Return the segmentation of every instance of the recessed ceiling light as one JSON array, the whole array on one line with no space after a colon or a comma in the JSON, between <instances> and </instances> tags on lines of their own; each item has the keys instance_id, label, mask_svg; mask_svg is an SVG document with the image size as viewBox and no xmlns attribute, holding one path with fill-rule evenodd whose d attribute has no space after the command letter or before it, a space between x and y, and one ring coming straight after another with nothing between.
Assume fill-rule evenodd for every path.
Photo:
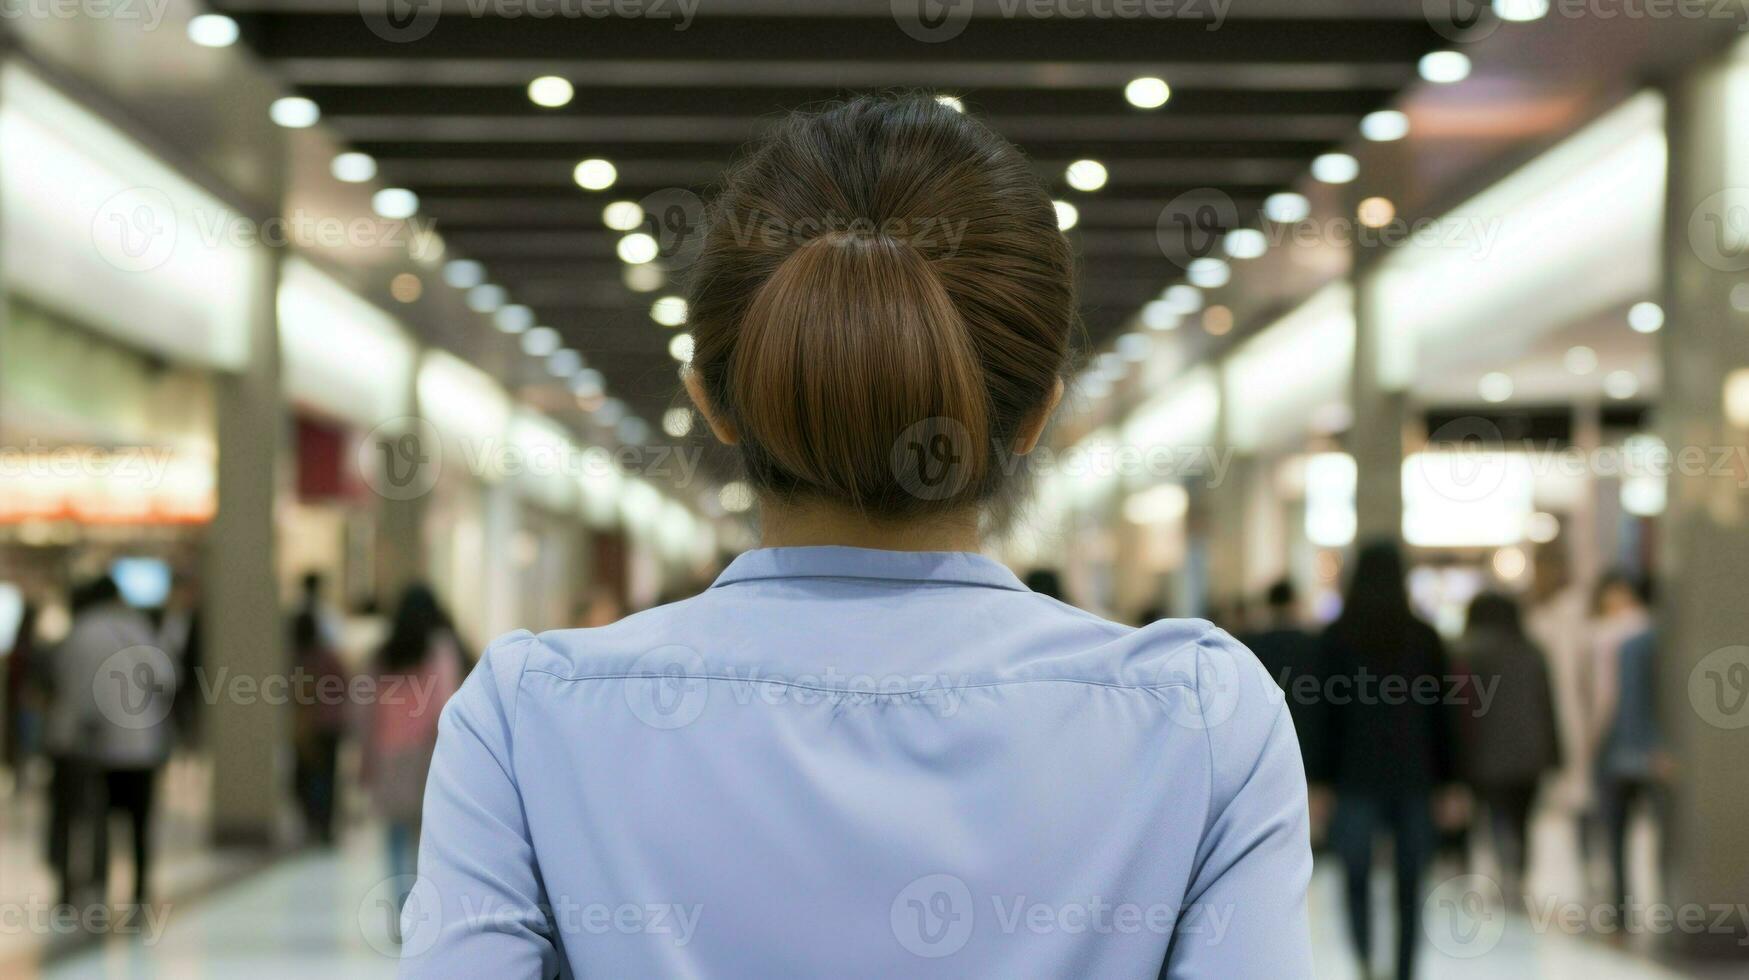
<instances>
[{"instance_id":1,"label":"recessed ceiling light","mask_svg":"<svg viewBox=\"0 0 1749 980\"><path fill-rule=\"evenodd\" d=\"M1639 380L1633 372L1624 370L1610 372L1605 378L1604 387L1606 394L1615 399L1626 399L1631 398L1639 392Z\"/></svg>"},{"instance_id":2,"label":"recessed ceiling light","mask_svg":"<svg viewBox=\"0 0 1749 980\"><path fill-rule=\"evenodd\" d=\"M1099 191L1108 181L1108 172L1105 166L1096 160L1085 159L1076 161L1068 166L1065 175L1068 184L1074 189L1085 192Z\"/></svg>"},{"instance_id":3,"label":"recessed ceiling light","mask_svg":"<svg viewBox=\"0 0 1749 980\"><path fill-rule=\"evenodd\" d=\"M615 428L616 439L622 444L630 446L635 445L641 445L647 442L650 436L650 430L647 422L637 416L628 416L620 421Z\"/></svg>"},{"instance_id":4,"label":"recessed ceiling light","mask_svg":"<svg viewBox=\"0 0 1749 980\"><path fill-rule=\"evenodd\" d=\"M376 214L386 219L397 220L411 217L418 211L419 199L413 191L403 188L386 188L376 192L372 198L372 207Z\"/></svg>"},{"instance_id":5,"label":"recessed ceiling light","mask_svg":"<svg viewBox=\"0 0 1749 980\"><path fill-rule=\"evenodd\" d=\"M601 396L605 389L605 382L604 377L598 370L591 368L584 368L570 375L568 383L571 391L580 398L592 398Z\"/></svg>"},{"instance_id":6,"label":"recessed ceiling light","mask_svg":"<svg viewBox=\"0 0 1749 980\"><path fill-rule=\"evenodd\" d=\"M574 169L573 176L576 183L584 189L594 191L604 190L612 186L617 178L617 169L610 161L600 158L592 158L581 161Z\"/></svg>"},{"instance_id":7,"label":"recessed ceiling light","mask_svg":"<svg viewBox=\"0 0 1749 980\"><path fill-rule=\"evenodd\" d=\"M1072 229L1078 222L1078 209L1071 203L1061 200L1057 200L1053 203L1060 232Z\"/></svg>"},{"instance_id":8,"label":"recessed ceiling light","mask_svg":"<svg viewBox=\"0 0 1749 980\"><path fill-rule=\"evenodd\" d=\"M547 108L561 107L572 101L574 94L574 87L567 79L557 76L541 76L531 81L528 86L528 97L536 105Z\"/></svg>"},{"instance_id":9,"label":"recessed ceiling light","mask_svg":"<svg viewBox=\"0 0 1749 980\"><path fill-rule=\"evenodd\" d=\"M208 13L195 16L187 24L187 35L192 42L202 47L215 48L223 48L234 44L238 39L240 31L237 22L229 16Z\"/></svg>"},{"instance_id":10,"label":"recessed ceiling light","mask_svg":"<svg viewBox=\"0 0 1749 980\"><path fill-rule=\"evenodd\" d=\"M519 304L504 305L494 313L494 323L500 331L509 334L519 334L530 329L534 324L534 313L529 307Z\"/></svg>"},{"instance_id":11,"label":"recessed ceiling light","mask_svg":"<svg viewBox=\"0 0 1749 980\"><path fill-rule=\"evenodd\" d=\"M1514 384L1510 376L1502 372L1490 372L1482 377L1478 383L1478 394L1485 401L1492 403L1504 402L1511 398L1514 390Z\"/></svg>"},{"instance_id":12,"label":"recessed ceiling light","mask_svg":"<svg viewBox=\"0 0 1749 980\"><path fill-rule=\"evenodd\" d=\"M1448 84L1462 81L1470 75L1471 63L1469 57L1461 52L1453 50L1443 50L1429 53L1421 58L1418 65L1419 74L1426 81L1437 84Z\"/></svg>"},{"instance_id":13,"label":"recessed ceiling light","mask_svg":"<svg viewBox=\"0 0 1749 980\"><path fill-rule=\"evenodd\" d=\"M1355 157L1345 153L1336 152L1320 155L1313 160L1311 168L1312 177L1320 182L1332 184L1345 184L1357 179L1359 172L1359 164Z\"/></svg>"},{"instance_id":14,"label":"recessed ceiling light","mask_svg":"<svg viewBox=\"0 0 1749 980\"><path fill-rule=\"evenodd\" d=\"M550 327L540 326L529 330L522 335L520 345L525 354L534 357L547 357L561 347L561 339L557 331Z\"/></svg>"},{"instance_id":15,"label":"recessed ceiling light","mask_svg":"<svg viewBox=\"0 0 1749 980\"><path fill-rule=\"evenodd\" d=\"M580 353L573 349L563 348L554 352L547 357L547 366L549 373L557 377L567 378L575 374L583 368L583 359Z\"/></svg>"},{"instance_id":16,"label":"recessed ceiling light","mask_svg":"<svg viewBox=\"0 0 1749 980\"><path fill-rule=\"evenodd\" d=\"M1152 347L1152 340L1148 335L1140 333L1128 333L1119 337L1115 344L1116 353L1127 362L1138 363L1145 360L1151 351Z\"/></svg>"},{"instance_id":17,"label":"recessed ceiling light","mask_svg":"<svg viewBox=\"0 0 1749 980\"><path fill-rule=\"evenodd\" d=\"M475 312L485 314L493 313L505 304L507 293L502 287L488 283L483 283L468 290L466 302L469 308Z\"/></svg>"},{"instance_id":18,"label":"recessed ceiling light","mask_svg":"<svg viewBox=\"0 0 1749 980\"><path fill-rule=\"evenodd\" d=\"M622 237L617 246L617 254L625 262L632 264L640 264L650 262L657 256L659 249L654 237L642 232L633 232Z\"/></svg>"},{"instance_id":19,"label":"recessed ceiling light","mask_svg":"<svg viewBox=\"0 0 1749 980\"><path fill-rule=\"evenodd\" d=\"M718 496L719 502L726 511L732 513L740 513L748 511L754 505L754 496L748 484L740 481L734 481L724 485L719 491Z\"/></svg>"},{"instance_id":20,"label":"recessed ceiling light","mask_svg":"<svg viewBox=\"0 0 1749 980\"><path fill-rule=\"evenodd\" d=\"M1655 333L1664 325L1665 319L1664 311L1658 304L1648 301L1643 301L1630 308L1628 315L1629 325L1634 331L1645 334Z\"/></svg>"},{"instance_id":21,"label":"recessed ceiling light","mask_svg":"<svg viewBox=\"0 0 1749 980\"><path fill-rule=\"evenodd\" d=\"M1360 130L1363 137L1370 141L1385 142L1400 140L1407 136L1410 130L1410 119L1405 113L1395 110L1380 110L1368 114L1361 119Z\"/></svg>"},{"instance_id":22,"label":"recessed ceiling light","mask_svg":"<svg viewBox=\"0 0 1749 980\"><path fill-rule=\"evenodd\" d=\"M644 219L644 211L637 202L622 200L612 202L605 206L602 215L603 222L608 228L619 231L630 231L638 228Z\"/></svg>"},{"instance_id":23,"label":"recessed ceiling light","mask_svg":"<svg viewBox=\"0 0 1749 980\"><path fill-rule=\"evenodd\" d=\"M478 261L458 259L446 263L443 269L443 276L446 283L454 288L469 289L484 282L484 268Z\"/></svg>"},{"instance_id":24,"label":"recessed ceiling light","mask_svg":"<svg viewBox=\"0 0 1749 980\"><path fill-rule=\"evenodd\" d=\"M1206 289L1215 289L1225 285L1230 281L1231 271L1228 263L1218 258L1205 257L1191 261L1186 268L1186 276L1193 285Z\"/></svg>"},{"instance_id":25,"label":"recessed ceiling light","mask_svg":"<svg viewBox=\"0 0 1749 980\"><path fill-rule=\"evenodd\" d=\"M1501 20L1512 22L1525 22L1537 20L1547 15L1550 8L1549 0L1493 0L1492 9Z\"/></svg>"},{"instance_id":26,"label":"recessed ceiling light","mask_svg":"<svg viewBox=\"0 0 1749 980\"><path fill-rule=\"evenodd\" d=\"M1232 231L1222 241L1222 246L1227 255L1235 259L1246 260L1257 258L1266 253L1269 245L1267 236L1260 230L1249 228L1240 228Z\"/></svg>"},{"instance_id":27,"label":"recessed ceiling light","mask_svg":"<svg viewBox=\"0 0 1749 980\"><path fill-rule=\"evenodd\" d=\"M677 327L686 322L688 310L686 300L678 296L665 296L656 300L651 309L651 318L660 325L666 327Z\"/></svg>"},{"instance_id":28,"label":"recessed ceiling light","mask_svg":"<svg viewBox=\"0 0 1749 980\"><path fill-rule=\"evenodd\" d=\"M1200 311L1202 307L1202 294L1195 286L1178 284L1168 287L1163 293L1161 299L1171 310L1182 315L1188 315Z\"/></svg>"},{"instance_id":29,"label":"recessed ceiling light","mask_svg":"<svg viewBox=\"0 0 1749 980\"><path fill-rule=\"evenodd\" d=\"M391 279L389 287L391 296L398 301L404 303L412 303L417 301L423 293L423 284L417 275L410 273L399 273Z\"/></svg>"},{"instance_id":30,"label":"recessed ceiling light","mask_svg":"<svg viewBox=\"0 0 1749 980\"><path fill-rule=\"evenodd\" d=\"M344 152L335 156L331 163L331 173L338 180L349 183L359 183L371 180L377 174L377 164L373 157L361 152Z\"/></svg>"},{"instance_id":31,"label":"recessed ceiling light","mask_svg":"<svg viewBox=\"0 0 1749 980\"><path fill-rule=\"evenodd\" d=\"M688 363L692 359L695 349L694 339L690 333L679 333L672 338L668 347L670 355L676 360L682 363Z\"/></svg>"},{"instance_id":32,"label":"recessed ceiling light","mask_svg":"<svg viewBox=\"0 0 1749 980\"><path fill-rule=\"evenodd\" d=\"M624 403L616 398L609 398L602 402L594 414L595 421L605 426L615 426L621 418L625 417L626 411Z\"/></svg>"},{"instance_id":33,"label":"recessed ceiling light","mask_svg":"<svg viewBox=\"0 0 1749 980\"><path fill-rule=\"evenodd\" d=\"M1164 80L1157 77L1146 76L1133 79L1125 86L1125 98L1133 106L1144 109L1153 109L1164 105L1170 97L1170 88Z\"/></svg>"},{"instance_id":34,"label":"recessed ceiling light","mask_svg":"<svg viewBox=\"0 0 1749 980\"><path fill-rule=\"evenodd\" d=\"M1310 202L1305 196L1292 192L1280 192L1271 195L1264 201L1264 214L1271 221L1284 224L1299 222L1310 215Z\"/></svg>"},{"instance_id":35,"label":"recessed ceiling light","mask_svg":"<svg viewBox=\"0 0 1749 980\"><path fill-rule=\"evenodd\" d=\"M1391 223L1396 215L1395 206L1389 199L1381 196L1364 198L1357 206L1357 218L1364 226L1372 228L1381 228Z\"/></svg>"},{"instance_id":36,"label":"recessed ceiling light","mask_svg":"<svg viewBox=\"0 0 1749 980\"><path fill-rule=\"evenodd\" d=\"M1576 375L1588 375L1597 368L1599 361L1596 351L1588 346L1579 345L1569 349L1564 356L1564 365L1569 372Z\"/></svg>"},{"instance_id":37,"label":"recessed ceiling light","mask_svg":"<svg viewBox=\"0 0 1749 980\"><path fill-rule=\"evenodd\" d=\"M320 111L317 105L310 99L298 96L289 96L276 99L270 104L269 111L270 120L284 128L306 128L314 125L320 120Z\"/></svg>"},{"instance_id":38,"label":"recessed ceiling light","mask_svg":"<svg viewBox=\"0 0 1749 980\"><path fill-rule=\"evenodd\" d=\"M682 438L691 432L694 422L694 414L692 410L684 406L675 406L665 411L662 421L662 426L664 433L673 438Z\"/></svg>"},{"instance_id":39,"label":"recessed ceiling light","mask_svg":"<svg viewBox=\"0 0 1749 980\"><path fill-rule=\"evenodd\" d=\"M1174 330L1180 325L1181 315L1170 303L1157 299L1145 304L1142 310L1141 318L1144 325L1153 330Z\"/></svg>"},{"instance_id":40,"label":"recessed ceiling light","mask_svg":"<svg viewBox=\"0 0 1749 980\"><path fill-rule=\"evenodd\" d=\"M622 280L629 289L638 292L651 292L661 288L665 282L665 275L661 267L653 262L644 264L626 265L622 271Z\"/></svg>"}]
</instances>

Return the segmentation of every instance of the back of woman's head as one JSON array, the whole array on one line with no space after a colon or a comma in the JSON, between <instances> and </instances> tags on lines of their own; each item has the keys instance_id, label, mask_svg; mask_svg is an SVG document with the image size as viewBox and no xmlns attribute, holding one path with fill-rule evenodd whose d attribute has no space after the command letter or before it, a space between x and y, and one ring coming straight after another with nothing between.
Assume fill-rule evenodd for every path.
<instances>
[{"instance_id":1,"label":"back of woman's head","mask_svg":"<svg viewBox=\"0 0 1749 980\"><path fill-rule=\"evenodd\" d=\"M379 669L391 672L411 671L425 660L434 632L450 629L450 622L430 587L421 583L407 585L400 597L388 635L379 654Z\"/></svg>"},{"instance_id":2,"label":"back of woman's head","mask_svg":"<svg viewBox=\"0 0 1749 980\"><path fill-rule=\"evenodd\" d=\"M1048 196L1022 154L986 126L927 97L861 98L819 113L791 115L732 172L714 205L690 285L689 326L696 342L691 368L714 417L734 434L750 480L765 494L842 503L879 519L919 516L989 499L1002 487L1008 448L1051 404L1067 355L1074 306L1071 257Z\"/></svg>"},{"instance_id":3,"label":"back of woman's head","mask_svg":"<svg viewBox=\"0 0 1749 980\"><path fill-rule=\"evenodd\" d=\"M1486 634L1510 638L1519 638L1523 636L1520 608L1516 600L1499 592L1482 592L1471 601L1466 614L1466 634Z\"/></svg>"},{"instance_id":4,"label":"back of woman's head","mask_svg":"<svg viewBox=\"0 0 1749 980\"><path fill-rule=\"evenodd\" d=\"M1388 648L1402 642L1404 631L1413 621L1413 614L1409 603L1401 551L1395 543L1388 540L1373 540L1359 548L1344 598L1343 608L1333 628L1354 643Z\"/></svg>"}]
</instances>

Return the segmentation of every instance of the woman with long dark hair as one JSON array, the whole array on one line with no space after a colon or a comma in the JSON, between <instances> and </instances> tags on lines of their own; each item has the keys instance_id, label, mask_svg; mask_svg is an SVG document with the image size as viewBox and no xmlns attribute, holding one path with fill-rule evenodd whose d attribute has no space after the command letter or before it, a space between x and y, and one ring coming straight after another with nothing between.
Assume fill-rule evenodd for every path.
<instances>
[{"instance_id":1,"label":"woman with long dark hair","mask_svg":"<svg viewBox=\"0 0 1749 980\"><path fill-rule=\"evenodd\" d=\"M1394 852L1397 925L1396 975L1404 980L1412 976L1421 912L1421 882L1437 843L1432 809L1434 793L1452 780L1453 764L1445 656L1439 634L1412 613L1400 550L1394 542L1377 541L1359 549L1340 613L1323 635L1324 697L1328 700L1324 771L1314 775L1333 784L1337 799L1330 838L1344 865L1349 927L1363 970L1371 951L1371 873L1375 844L1389 838Z\"/></svg>"},{"instance_id":2,"label":"woman with long dark hair","mask_svg":"<svg viewBox=\"0 0 1749 980\"><path fill-rule=\"evenodd\" d=\"M923 98L863 98L781 122L730 176L713 208L690 282L688 325L696 344L684 384L711 433L736 449L760 504L762 547L739 556L704 593L593 629L511 634L496 641L446 713L427 796L417 913L410 906L404 976L817 976L1310 977L1305 891L1311 868L1303 771L1282 694L1247 650L1204 621L1164 620L1139 629L1105 621L1036 593L982 552L983 531L1013 497L1016 459L1032 451L1061 395L1074 313L1071 251L1032 164L974 117Z\"/></svg>"},{"instance_id":3,"label":"woman with long dark hair","mask_svg":"<svg viewBox=\"0 0 1749 980\"><path fill-rule=\"evenodd\" d=\"M1502 870L1505 893L1514 896L1524 884L1529 819L1543 775L1559 766L1560 758L1552 686L1545 652L1526 636L1518 601L1495 591L1478 594L1468 608L1464 636L1455 649L1457 662L1471 677L1471 690L1486 698L1487 711L1461 715L1463 776L1488 815L1491 843Z\"/></svg>"},{"instance_id":4,"label":"woman with long dark hair","mask_svg":"<svg viewBox=\"0 0 1749 980\"><path fill-rule=\"evenodd\" d=\"M398 904L402 904L413 887L425 785L437 739L439 716L457 687L463 666L454 628L431 588L419 582L406 587L397 605L389 635L374 657L373 670L376 682L366 725L363 775L378 812L387 824L387 849L391 876L395 879Z\"/></svg>"}]
</instances>

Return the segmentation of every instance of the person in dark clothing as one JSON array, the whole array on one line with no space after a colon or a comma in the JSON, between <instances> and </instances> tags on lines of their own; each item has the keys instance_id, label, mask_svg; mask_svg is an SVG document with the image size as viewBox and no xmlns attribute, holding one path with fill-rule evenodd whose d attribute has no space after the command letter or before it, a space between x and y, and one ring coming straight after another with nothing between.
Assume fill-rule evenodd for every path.
<instances>
[{"instance_id":1,"label":"person in dark clothing","mask_svg":"<svg viewBox=\"0 0 1749 980\"><path fill-rule=\"evenodd\" d=\"M1518 603L1505 595L1490 592L1477 595L1468 609L1465 633L1457 649L1457 659L1470 676L1467 692L1488 710L1460 713L1463 776L1487 813L1495 853L1506 878L1508 895L1523 883L1528 825L1542 775L1561 765L1550 672L1544 652L1526 636Z\"/></svg>"},{"instance_id":2,"label":"person in dark clothing","mask_svg":"<svg viewBox=\"0 0 1749 980\"><path fill-rule=\"evenodd\" d=\"M296 671L307 678L311 696L296 703L294 714L295 790L309 836L323 846L333 841L337 788L338 752L346 724L345 700L346 674L338 656L326 640L315 605L306 605L292 617L291 646Z\"/></svg>"},{"instance_id":3,"label":"person in dark clothing","mask_svg":"<svg viewBox=\"0 0 1749 980\"><path fill-rule=\"evenodd\" d=\"M1060 601L1064 601L1064 596L1060 575L1052 569L1041 568L1030 571L1025 577L1024 583L1028 589Z\"/></svg>"},{"instance_id":4,"label":"person in dark clothing","mask_svg":"<svg viewBox=\"0 0 1749 980\"><path fill-rule=\"evenodd\" d=\"M1272 585L1266 593L1265 620L1260 630L1238 637L1252 651L1285 693L1308 773L1320 771L1325 724L1321 716L1324 700L1305 690L1309 681L1301 681L1299 693L1295 691L1295 680L1301 678L1317 679L1321 646L1317 636L1302 627L1298 621L1296 592L1291 582L1284 579Z\"/></svg>"},{"instance_id":5,"label":"person in dark clothing","mask_svg":"<svg viewBox=\"0 0 1749 980\"><path fill-rule=\"evenodd\" d=\"M1322 638L1325 751L1313 778L1334 784L1337 800L1331 840L1345 867L1346 902L1352 940L1363 965L1371 961L1371 872L1376 838L1390 837L1394 849L1398 927L1396 975L1404 980L1412 976L1416 944L1420 932L1421 882L1437 842L1432 810L1433 794L1453 778L1452 734L1444 697L1445 653L1437 633L1413 614L1408 599L1402 558L1395 543L1381 541L1366 545L1359 552L1341 613Z\"/></svg>"},{"instance_id":6,"label":"person in dark clothing","mask_svg":"<svg viewBox=\"0 0 1749 980\"><path fill-rule=\"evenodd\" d=\"M1616 699L1597 763L1599 811L1607 842L1612 876L1612 896L1616 909L1625 912L1628 898L1626 847L1629 819L1635 805L1643 805L1662 826L1667 798L1664 785L1673 764L1664 745L1656 710L1658 696L1656 661L1658 638L1656 629L1647 629L1625 640L1619 647ZM1667 840L1669 835L1660 833L1660 840Z\"/></svg>"}]
</instances>

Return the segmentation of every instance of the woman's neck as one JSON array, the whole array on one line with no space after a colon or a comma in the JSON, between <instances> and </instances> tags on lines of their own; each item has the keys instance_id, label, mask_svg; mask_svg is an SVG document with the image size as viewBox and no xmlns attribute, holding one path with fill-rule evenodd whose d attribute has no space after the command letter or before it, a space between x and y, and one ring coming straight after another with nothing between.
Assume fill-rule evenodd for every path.
<instances>
[{"instance_id":1,"label":"woman's neck","mask_svg":"<svg viewBox=\"0 0 1749 980\"><path fill-rule=\"evenodd\" d=\"M818 503L780 503L766 499L761 508L762 547L824 546L829 545L899 551L957 551L976 552L982 549L978 515L974 507L930 518L903 520L875 520L853 509Z\"/></svg>"}]
</instances>

